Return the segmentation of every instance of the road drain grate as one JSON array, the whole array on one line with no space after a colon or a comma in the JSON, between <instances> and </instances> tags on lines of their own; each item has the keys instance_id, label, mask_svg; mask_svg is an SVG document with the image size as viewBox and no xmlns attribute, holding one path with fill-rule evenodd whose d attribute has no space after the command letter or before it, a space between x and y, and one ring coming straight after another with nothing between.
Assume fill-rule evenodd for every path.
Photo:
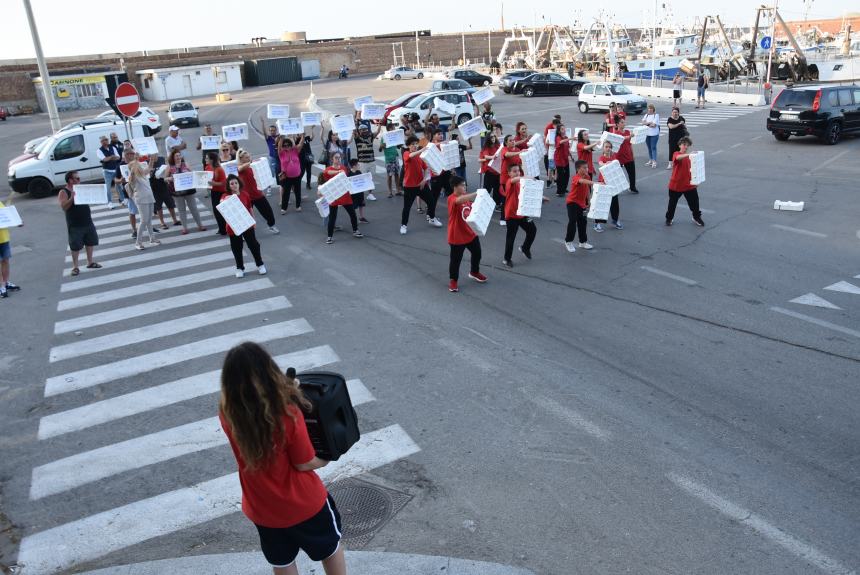
<instances>
[{"instance_id":1,"label":"road drain grate","mask_svg":"<svg viewBox=\"0 0 860 575\"><path fill-rule=\"evenodd\" d=\"M331 484L328 489L336 503L342 519L343 544L350 549L359 549L367 545L381 528L408 503L412 496L405 493L356 479L345 479Z\"/></svg>"}]
</instances>

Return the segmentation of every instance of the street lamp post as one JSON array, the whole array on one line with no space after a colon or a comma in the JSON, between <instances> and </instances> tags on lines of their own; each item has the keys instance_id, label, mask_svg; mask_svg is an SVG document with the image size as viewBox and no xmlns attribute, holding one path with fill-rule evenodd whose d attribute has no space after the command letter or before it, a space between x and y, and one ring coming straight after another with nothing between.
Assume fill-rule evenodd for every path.
<instances>
[{"instance_id":1,"label":"street lamp post","mask_svg":"<svg viewBox=\"0 0 860 575\"><path fill-rule=\"evenodd\" d=\"M59 116L54 97L47 66L44 57L38 32L29 0L23 0L24 5L30 29L36 55L37 63L42 82L43 91L52 131L57 132L61 128Z\"/></svg>"}]
</instances>

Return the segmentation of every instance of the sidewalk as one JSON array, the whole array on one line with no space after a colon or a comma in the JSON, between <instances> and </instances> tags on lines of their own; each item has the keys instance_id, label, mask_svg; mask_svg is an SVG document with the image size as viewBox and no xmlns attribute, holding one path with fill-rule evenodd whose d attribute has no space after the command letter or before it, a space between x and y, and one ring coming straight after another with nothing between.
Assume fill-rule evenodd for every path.
<instances>
[{"instance_id":1,"label":"sidewalk","mask_svg":"<svg viewBox=\"0 0 860 575\"><path fill-rule=\"evenodd\" d=\"M533 571L491 563L447 557L364 551L347 551L346 556L349 575L534 575ZM161 560L90 571L81 575L269 575L273 572L260 551L228 554L207 555ZM301 574L323 573L320 563L311 563L303 553L299 555L298 566Z\"/></svg>"}]
</instances>

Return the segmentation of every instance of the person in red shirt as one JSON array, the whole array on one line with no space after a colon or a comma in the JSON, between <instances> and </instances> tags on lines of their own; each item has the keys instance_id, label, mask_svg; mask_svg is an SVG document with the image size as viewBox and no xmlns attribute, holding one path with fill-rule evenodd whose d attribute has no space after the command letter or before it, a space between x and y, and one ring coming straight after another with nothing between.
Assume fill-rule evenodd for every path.
<instances>
[{"instance_id":1,"label":"person in red shirt","mask_svg":"<svg viewBox=\"0 0 860 575\"><path fill-rule=\"evenodd\" d=\"M477 193L466 193L466 180L457 176L453 176L451 181L452 193L447 199L448 209L448 241L450 248L449 275L449 292L458 292L459 269L465 250L469 249L471 256L471 265L469 277L479 283L485 283L488 279L480 272L481 248L480 241L477 235L465 221L471 211L472 202L476 197Z\"/></svg>"},{"instance_id":2,"label":"person in red shirt","mask_svg":"<svg viewBox=\"0 0 860 575\"><path fill-rule=\"evenodd\" d=\"M269 231L274 234L278 234L279 230L275 224L275 215L266 197L258 188L251 166L252 159L250 153L245 150L240 148L237 154L239 178L242 180L243 188L251 200L253 206L260 212L267 224Z\"/></svg>"},{"instance_id":3,"label":"person in red shirt","mask_svg":"<svg viewBox=\"0 0 860 575\"><path fill-rule=\"evenodd\" d=\"M566 205L568 216L568 221L565 239L565 246L568 252L575 253L574 239L578 231L579 237L578 247L589 250L594 247L587 242L587 225L586 210L588 209L592 182L589 178L586 161L577 160L574 165L577 173L572 180L570 190L566 198Z\"/></svg>"},{"instance_id":4,"label":"person in red shirt","mask_svg":"<svg viewBox=\"0 0 860 575\"><path fill-rule=\"evenodd\" d=\"M329 205L330 209L329 215L327 219L327 235L326 244L332 244L337 219L338 207L342 206L349 216L354 237L362 239L363 235L359 230L357 215L353 204L351 195L347 192ZM341 173L348 174L346 167L341 164L342 157L340 152L335 152L330 155L330 165L326 167L320 175L320 184L323 184ZM322 197L322 195L319 191L317 196Z\"/></svg>"},{"instance_id":5,"label":"person in red shirt","mask_svg":"<svg viewBox=\"0 0 860 575\"><path fill-rule=\"evenodd\" d=\"M701 217L697 188L691 182L691 163L690 159L692 143L690 137L683 137L678 141L679 151L675 152L673 158L673 168L668 188L669 192L669 200L665 220L665 226L671 226L679 199L683 196L691 210L693 222L700 227L705 225Z\"/></svg>"},{"instance_id":6,"label":"person in red shirt","mask_svg":"<svg viewBox=\"0 0 860 575\"><path fill-rule=\"evenodd\" d=\"M416 198L420 197L427 205L427 222L434 227L441 227L442 223L435 216L436 206L439 194L433 194L424 181L424 170L426 165L420 155L425 148L419 146L419 139L415 136L410 136L406 141L406 149L403 153L403 184L404 196L401 220L400 234L406 234L411 208Z\"/></svg>"},{"instance_id":7,"label":"person in red shirt","mask_svg":"<svg viewBox=\"0 0 860 575\"><path fill-rule=\"evenodd\" d=\"M236 278L244 278L243 244L247 243L248 247L251 252L260 275L265 275L267 271L261 256L260 244L255 236L254 226L250 227L241 234L236 235L228 223L226 229L229 236L230 245L236 264ZM221 196L221 202L225 201L232 195L238 196L239 200L252 215L252 200L240 178L231 174L227 179L227 193Z\"/></svg>"},{"instance_id":8,"label":"person in red shirt","mask_svg":"<svg viewBox=\"0 0 860 575\"><path fill-rule=\"evenodd\" d=\"M438 174L431 169L430 188L432 194L438 198L444 190L445 196L450 195L450 180L451 174L450 170L443 170ZM424 132L429 132L429 137L431 144L441 151L441 146L445 141L445 132L438 129L431 131L430 125Z\"/></svg>"},{"instance_id":9,"label":"person in red shirt","mask_svg":"<svg viewBox=\"0 0 860 575\"><path fill-rule=\"evenodd\" d=\"M294 379L284 375L269 353L259 344L244 341L227 352L222 369L219 420L236 459L242 494L242 511L257 529L263 554L272 567L275 575L298 575L295 560L301 549L313 560L322 562L326 575L346 575L346 567L341 539L341 519L335 503L315 471L329 463L317 457L308 434L302 410L311 408Z\"/></svg>"},{"instance_id":10,"label":"person in red shirt","mask_svg":"<svg viewBox=\"0 0 860 575\"><path fill-rule=\"evenodd\" d=\"M560 197L563 196L570 180L570 159L572 158L570 146L570 140L566 135L566 130L564 124L559 122L556 129L556 137L554 145L555 149L553 159L557 181L557 190L556 195Z\"/></svg>"},{"instance_id":11,"label":"person in red shirt","mask_svg":"<svg viewBox=\"0 0 860 575\"><path fill-rule=\"evenodd\" d=\"M215 151L206 153L204 170L208 172L212 172L213 176L210 182L210 197L212 205L212 210L215 216L218 229L216 233L219 235L227 235L226 226L226 222L221 214L216 208L217 204L220 203L222 194L226 193L226 174L221 166L218 154Z\"/></svg>"},{"instance_id":12,"label":"person in red shirt","mask_svg":"<svg viewBox=\"0 0 860 575\"><path fill-rule=\"evenodd\" d=\"M599 142L592 144L590 141L588 130L580 130L577 135L577 143L576 145L577 159L581 160L586 162L590 180L593 179L595 171L593 164L593 151L598 147Z\"/></svg>"},{"instance_id":13,"label":"person in red shirt","mask_svg":"<svg viewBox=\"0 0 860 575\"><path fill-rule=\"evenodd\" d=\"M607 113L604 120L604 131L608 131L612 132L617 126L616 115L626 119L627 115L622 106L618 106L615 102L611 102Z\"/></svg>"},{"instance_id":14,"label":"person in red shirt","mask_svg":"<svg viewBox=\"0 0 860 575\"><path fill-rule=\"evenodd\" d=\"M506 239L504 255L502 263L509 268L513 267L512 260L513 246L518 230L523 229L526 234L525 240L519 249L528 260L532 258L530 249L535 239L537 231L535 223L529 218L517 215L519 200L521 174L519 164L511 164L508 169L508 179L506 184L505 217L507 222ZM548 198L544 196L542 202L549 202Z\"/></svg>"},{"instance_id":15,"label":"person in red shirt","mask_svg":"<svg viewBox=\"0 0 860 575\"><path fill-rule=\"evenodd\" d=\"M625 137L624 141L619 147L617 154L617 158L619 162L625 169L627 173L630 186L630 192L636 194L640 193L636 187L636 182L635 161L631 143L632 133L626 129L626 118L617 114L615 118L616 128L611 132Z\"/></svg>"},{"instance_id":16,"label":"person in red shirt","mask_svg":"<svg viewBox=\"0 0 860 575\"><path fill-rule=\"evenodd\" d=\"M550 130L555 129L557 124L561 123L561 114L555 114L553 118L545 127L543 133L544 141L547 145L547 149L544 156L544 164L547 175L547 187L550 187L556 180L555 168L553 167L550 155L550 151L549 147L551 143L547 141L548 135Z\"/></svg>"},{"instance_id":17,"label":"person in red shirt","mask_svg":"<svg viewBox=\"0 0 860 575\"><path fill-rule=\"evenodd\" d=\"M603 150L601 155L598 159L598 165L601 167L613 161L617 160L617 155L613 153L613 146L611 142L605 141L603 145ZM614 227L619 230L623 229L623 225L620 221L619 217L620 213L620 208L619 195L616 194L611 200L610 211L610 215L612 219ZM593 229L597 232L604 232L603 224L605 224L607 220L595 220ZM598 183L605 183L602 172L600 173Z\"/></svg>"},{"instance_id":18,"label":"person in red shirt","mask_svg":"<svg viewBox=\"0 0 860 575\"><path fill-rule=\"evenodd\" d=\"M499 149L500 145L497 137L491 133L485 139L479 154L480 173L482 176L482 185L492 196L498 207L502 204L503 198L500 193L500 172L490 166L492 158Z\"/></svg>"},{"instance_id":19,"label":"person in red shirt","mask_svg":"<svg viewBox=\"0 0 860 575\"><path fill-rule=\"evenodd\" d=\"M526 122L516 122L514 139L516 148L524 152L528 147L528 142L531 136L530 136Z\"/></svg>"},{"instance_id":20,"label":"person in red shirt","mask_svg":"<svg viewBox=\"0 0 860 575\"><path fill-rule=\"evenodd\" d=\"M506 211L504 208L504 199L506 196L507 184L511 165L521 166L520 154L523 152L517 146L515 137L511 135L504 136L503 144L502 159L500 177L500 193L503 197L502 208L502 214L500 222L501 227L506 225Z\"/></svg>"}]
</instances>

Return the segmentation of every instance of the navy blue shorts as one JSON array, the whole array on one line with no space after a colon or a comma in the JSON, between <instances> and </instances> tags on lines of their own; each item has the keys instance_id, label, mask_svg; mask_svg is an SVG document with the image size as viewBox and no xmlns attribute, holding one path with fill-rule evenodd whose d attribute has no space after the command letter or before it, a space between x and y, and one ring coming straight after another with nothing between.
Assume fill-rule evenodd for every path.
<instances>
[{"instance_id":1,"label":"navy blue shorts","mask_svg":"<svg viewBox=\"0 0 860 575\"><path fill-rule=\"evenodd\" d=\"M341 538L341 519L333 498L329 494L322 508L316 515L301 523L287 528L272 528L256 525L260 539L262 551L267 561L274 567L285 567L290 565L296 560L299 550L303 550L313 561L322 561L333 555L338 549Z\"/></svg>"}]
</instances>

